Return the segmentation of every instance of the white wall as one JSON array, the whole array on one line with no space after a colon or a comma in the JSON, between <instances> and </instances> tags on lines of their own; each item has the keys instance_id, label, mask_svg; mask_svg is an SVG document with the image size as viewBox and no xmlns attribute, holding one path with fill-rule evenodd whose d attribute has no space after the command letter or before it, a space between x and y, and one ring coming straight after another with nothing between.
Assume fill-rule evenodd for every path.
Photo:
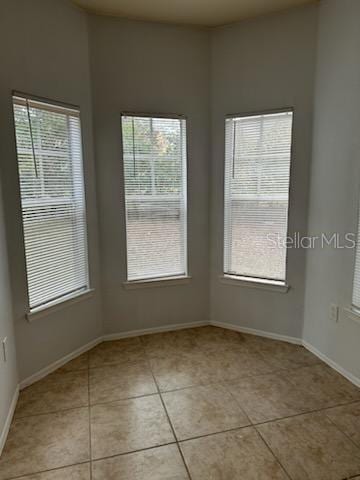
<instances>
[{"instance_id":1,"label":"white wall","mask_svg":"<svg viewBox=\"0 0 360 480\"><path fill-rule=\"evenodd\" d=\"M3 431L11 403L13 397L15 393L18 381L16 361L15 340L10 288L10 281L8 268L7 251L5 236L5 225L3 213L3 207L1 191L0 185L0 443L1 441L1 435ZM7 337L7 354L6 363L3 354L1 341ZM0 453L1 451L1 442L0 444Z\"/></svg>"},{"instance_id":2,"label":"white wall","mask_svg":"<svg viewBox=\"0 0 360 480\"><path fill-rule=\"evenodd\" d=\"M1 170L3 181L8 247L9 251L16 335L20 378L23 379L98 336L102 331L99 293L100 289L98 260L97 225L92 129L91 96L86 15L65 0L2 0L0 22L1 73L0 78L0 126ZM11 93L13 89L74 104L80 105L84 146L84 155L89 231L90 265L92 284L96 291L95 296L29 323L24 317L27 307L26 278L25 269L15 142L12 115Z\"/></svg>"},{"instance_id":3,"label":"white wall","mask_svg":"<svg viewBox=\"0 0 360 480\"><path fill-rule=\"evenodd\" d=\"M360 184L360 62L359 58L360 44L360 2L356 0L326 0L321 3L320 13L315 102L313 158L312 162L309 225L309 233L316 236L320 232L330 233L339 232L342 236L347 232L356 232ZM341 311L340 322L336 324L329 319L329 307L331 302L344 307L350 307L354 264L354 250L337 250L330 247L308 251L307 262L304 339L347 371L360 378L360 324L348 319L343 310Z\"/></svg>"},{"instance_id":4,"label":"white wall","mask_svg":"<svg viewBox=\"0 0 360 480\"><path fill-rule=\"evenodd\" d=\"M148 23L127 21L106 17L92 16L90 20L90 32L97 167L97 179L100 217L101 257L104 298L104 323L105 333L121 332L181 323L208 321L208 180L209 158L209 34L205 30ZM188 230L189 266L192 279L191 284L131 290L124 290L123 283L126 279L126 257L120 133L120 115L121 111L185 114L187 118L188 140L188 193L189 209Z\"/></svg>"},{"instance_id":5,"label":"white wall","mask_svg":"<svg viewBox=\"0 0 360 480\"><path fill-rule=\"evenodd\" d=\"M224 152L224 118L227 113L255 112L284 107L294 107L294 147L291 170L289 234L294 231L307 232L308 181L311 152L312 109L317 19L317 5L296 9L216 29L212 36L212 131L213 151L211 181L211 241L211 320L225 322L241 326L294 337L301 337L303 318L303 308L305 273L305 252L300 250L289 250L287 280L291 288L287 294L237 286L220 284L219 277L223 270L223 174Z\"/></svg>"}]
</instances>

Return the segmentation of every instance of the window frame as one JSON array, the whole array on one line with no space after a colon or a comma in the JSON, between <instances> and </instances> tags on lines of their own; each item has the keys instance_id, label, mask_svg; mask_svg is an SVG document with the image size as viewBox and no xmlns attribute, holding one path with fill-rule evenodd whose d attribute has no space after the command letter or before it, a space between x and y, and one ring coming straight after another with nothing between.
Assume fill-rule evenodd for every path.
<instances>
[{"instance_id":1,"label":"window frame","mask_svg":"<svg viewBox=\"0 0 360 480\"><path fill-rule=\"evenodd\" d=\"M292 172L294 157L295 119L295 109L292 105L278 108L258 110L226 114L224 120L224 151L223 174L223 230L222 243L223 247L222 264L222 273L219 277L220 283L231 285L237 285L252 288L260 288L265 290L276 291L282 293L287 293L290 288L288 281L288 266L289 262L288 247L286 247L285 264L285 276L284 280L279 280L231 273L225 272L225 249L225 233L226 199L227 201L226 182L226 121L229 119L250 117L255 116L274 115L284 113L291 113L292 117L289 173L289 182L287 194L288 201L287 216L287 221L286 238L289 234L290 215L291 205L292 181Z\"/></svg>"},{"instance_id":2,"label":"window frame","mask_svg":"<svg viewBox=\"0 0 360 480\"><path fill-rule=\"evenodd\" d=\"M11 94L12 116L16 162L16 171L18 186L18 196L20 208L21 240L21 245L24 262L24 274L26 289L26 306L25 317L29 322L61 309L83 300L90 298L94 295L95 290L92 285L89 246L90 241L89 234L87 199L87 192L86 169L84 158L84 145L81 109L79 105L74 104L17 90L12 90ZM66 114L66 111L75 113L79 120L79 130L81 153L81 159L83 190L84 220L85 234L84 251L86 274L86 285L82 288L71 291L34 307L30 307L30 300L28 270L25 242L25 235L23 213L23 203L21 191L18 151L16 139L16 123L14 106L21 103L22 99L26 105L26 100L41 104L43 109L52 112Z\"/></svg>"},{"instance_id":3,"label":"window frame","mask_svg":"<svg viewBox=\"0 0 360 480\"><path fill-rule=\"evenodd\" d=\"M350 307L348 310L354 315L359 323L360 321L360 305L356 305L354 302L355 290L357 277L357 273L358 273L360 277L360 272L357 272L357 262L358 258L358 254L360 259L360 184L357 185L357 206L355 210L356 219L355 220L355 243L353 259L352 278L352 285ZM360 264L359 267L360 270Z\"/></svg>"},{"instance_id":4,"label":"window frame","mask_svg":"<svg viewBox=\"0 0 360 480\"><path fill-rule=\"evenodd\" d=\"M127 111L125 110L120 112L120 134L122 173L122 195L125 232L125 272L126 278L122 285L127 290L132 289L154 287L161 287L171 285L187 285L192 278L189 269L189 217L188 213L189 197L189 190L188 186L189 174L189 150L188 119L187 115L174 113L164 113L136 111ZM184 210L186 218L184 224L185 231L184 235L185 243L183 247L184 255L184 274L176 274L169 276L146 277L138 279L129 279L128 272L128 242L126 212L125 174L124 149L122 122L123 117L142 117L146 118L184 120L186 128L185 141L186 149L186 153L184 161L185 174L182 179L185 184L185 193L183 197L185 201L185 206Z\"/></svg>"}]
</instances>

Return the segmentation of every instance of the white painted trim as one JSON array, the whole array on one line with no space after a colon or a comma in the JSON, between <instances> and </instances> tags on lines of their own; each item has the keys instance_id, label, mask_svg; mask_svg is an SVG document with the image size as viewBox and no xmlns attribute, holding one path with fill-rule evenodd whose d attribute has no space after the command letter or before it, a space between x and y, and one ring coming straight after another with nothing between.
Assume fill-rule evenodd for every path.
<instances>
[{"instance_id":1,"label":"white painted trim","mask_svg":"<svg viewBox=\"0 0 360 480\"><path fill-rule=\"evenodd\" d=\"M210 323L211 325L220 327L236 331L243 333L254 335L276 340L282 341L298 345L302 345L302 339L295 337L288 336L260 330L240 326L228 323L223 322L211 321Z\"/></svg>"},{"instance_id":2,"label":"white painted trim","mask_svg":"<svg viewBox=\"0 0 360 480\"><path fill-rule=\"evenodd\" d=\"M250 277L231 275L229 274L219 275L219 281L224 284L237 286L244 287L261 289L281 293L287 293L290 287L285 282L262 279L255 279Z\"/></svg>"},{"instance_id":3,"label":"white painted trim","mask_svg":"<svg viewBox=\"0 0 360 480\"><path fill-rule=\"evenodd\" d=\"M15 410L19 394L19 385L17 385L10 405L7 417L6 418L5 423L0 436L0 458L8 435Z\"/></svg>"},{"instance_id":4,"label":"white painted trim","mask_svg":"<svg viewBox=\"0 0 360 480\"><path fill-rule=\"evenodd\" d=\"M210 325L210 321L205 321L201 322L196 322L180 324L169 325L158 327L149 328L140 330L135 330L126 332L122 332L110 334L105 334L103 337L103 341L108 341L132 337L157 333L168 332L190 328L193 328Z\"/></svg>"},{"instance_id":5,"label":"white painted trim","mask_svg":"<svg viewBox=\"0 0 360 480\"><path fill-rule=\"evenodd\" d=\"M360 388L360 379L345 369L325 355L318 350L308 342L302 339L269 332L264 331L222 322L211 321L210 324L216 326L254 335L295 344L304 346L308 350L356 386Z\"/></svg>"},{"instance_id":6,"label":"white painted trim","mask_svg":"<svg viewBox=\"0 0 360 480\"><path fill-rule=\"evenodd\" d=\"M358 387L360 387L360 379L355 376L340 366L307 342L299 338L236 325L226 322L206 321L195 322L162 326L138 330L108 334L101 336L67 355L20 382L20 390L30 385L46 376L76 357L104 341L108 341L156 333L167 332L210 325L249 334L286 342L298 345L302 345L319 358ZM0 447L3 440L3 432L0 438ZM10 423L13 415L9 413ZM15 405L10 408L15 408L16 400Z\"/></svg>"},{"instance_id":7,"label":"white painted trim","mask_svg":"<svg viewBox=\"0 0 360 480\"><path fill-rule=\"evenodd\" d=\"M334 361L322 353L307 341L303 340L303 346L321 360L327 364L336 371L347 379L356 386L360 388L360 378L356 377L356 376L349 372Z\"/></svg>"},{"instance_id":8,"label":"white painted trim","mask_svg":"<svg viewBox=\"0 0 360 480\"><path fill-rule=\"evenodd\" d=\"M68 362L102 342L102 337L98 337L85 345L79 348L68 354L32 375L28 377L20 382L20 391L48 375Z\"/></svg>"},{"instance_id":9,"label":"white painted trim","mask_svg":"<svg viewBox=\"0 0 360 480\"><path fill-rule=\"evenodd\" d=\"M202 322L195 322L183 324L177 324L132 331L109 334L105 334L104 336L100 336L82 347L70 353L30 376L20 382L20 390L21 390L40 380L73 359L104 341L108 341L148 334L164 332L196 327L205 326L211 324L207 321Z\"/></svg>"},{"instance_id":10,"label":"white painted trim","mask_svg":"<svg viewBox=\"0 0 360 480\"><path fill-rule=\"evenodd\" d=\"M78 293L62 297L56 301L50 302L29 312L25 314L27 321L31 322L39 318L46 316L68 307L74 304L88 299L94 296L95 289L87 289L87 290L79 292Z\"/></svg>"},{"instance_id":11,"label":"white painted trim","mask_svg":"<svg viewBox=\"0 0 360 480\"><path fill-rule=\"evenodd\" d=\"M127 281L123 282L123 287L129 290L133 289L146 288L151 288L169 286L174 286L188 284L191 282L192 277L184 275L185 276L180 276L157 278L147 279L141 280L137 280Z\"/></svg>"}]
</instances>

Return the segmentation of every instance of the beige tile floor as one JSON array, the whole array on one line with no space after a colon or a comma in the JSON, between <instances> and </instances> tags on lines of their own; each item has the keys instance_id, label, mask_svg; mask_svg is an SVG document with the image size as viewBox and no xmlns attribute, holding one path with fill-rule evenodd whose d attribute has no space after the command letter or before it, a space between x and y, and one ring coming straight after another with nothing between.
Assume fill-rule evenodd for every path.
<instances>
[{"instance_id":1,"label":"beige tile floor","mask_svg":"<svg viewBox=\"0 0 360 480\"><path fill-rule=\"evenodd\" d=\"M348 479L360 480L360 390L301 347L213 327L203 327L103 343L65 365L52 374L21 392L14 418L0 462L0 480L18 479L27 480L340 480Z\"/></svg>"}]
</instances>

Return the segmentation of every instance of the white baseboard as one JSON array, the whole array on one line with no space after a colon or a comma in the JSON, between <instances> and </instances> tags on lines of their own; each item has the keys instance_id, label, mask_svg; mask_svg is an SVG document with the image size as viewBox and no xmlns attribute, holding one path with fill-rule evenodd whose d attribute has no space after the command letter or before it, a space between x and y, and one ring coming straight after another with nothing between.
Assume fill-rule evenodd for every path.
<instances>
[{"instance_id":1,"label":"white baseboard","mask_svg":"<svg viewBox=\"0 0 360 480\"><path fill-rule=\"evenodd\" d=\"M360 387L360 379L344 369L307 342L299 338L274 333L240 326L225 322L207 321L169 325L138 330L108 334L101 336L58 360L43 369L20 382L20 390L43 378L79 355L89 350L103 341L108 341L137 336L165 332L211 325L244 333L286 342L298 345L302 345L358 387Z\"/></svg>"},{"instance_id":2,"label":"white baseboard","mask_svg":"<svg viewBox=\"0 0 360 480\"><path fill-rule=\"evenodd\" d=\"M206 321L202 322L195 322L183 324L168 325L164 326L111 334L106 334L90 342L58 360L22 381L16 389L8 413L5 424L0 436L0 455L5 444L15 410L20 388L22 389L43 378L79 355L89 350L103 341L107 341L155 333L171 331L197 327L211 325L244 333L260 336L271 339L283 341L294 344L302 345L311 352L355 385L360 388L360 379L349 372L315 348L308 342L298 338L274 333L240 326L229 323L213 321Z\"/></svg>"},{"instance_id":3,"label":"white baseboard","mask_svg":"<svg viewBox=\"0 0 360 480\"><path fill-rule=\"evenodd\" d=\"M216 326L233 330L243 333L251 334L264 337L276 340L284 341L290 343L303 346L317 357L336 371L360 389L360 379L345 369L321 352L308 342L299 338L277 334L260 330L243 327L229 323L212 321L210 324Z\"/></svg>"},{"instance_id":4,"label":"white baseboard","mask_svg":"<svg viewBox=\"0 0 360 480\"><path fill-rule=\"evenodd\" d=\"M208 321L204 321L202 322L196 322L179 324L160 326L162 327L156 327L138 330L109 334L105 334L103 337L103 341L108 341L115 340L143 335L166 332L199 327L208 325L211 323Z\"/></svg>"},{"instance_id":5,"label":"white baseboard","mask_svg":"<svg viewBox=\"0 0 360 480\"><path fill-rule=\"evenodd\" d=\"M57 369L66 364L66 363L89 350L98 344L102 342L102 337L98 337L100 338L95 339L81 347L75 350L69 354L52 363L29 377L28 377L20 382L20 390L21 390L30 385L43 378Z\"/></svg>"},{"instance_id":6,"label":"white baseboard","mask_svg":"<svg viewBox=\"0 0 360 480\"><path fill-rule=\"evenodd\" d=\"M356 377L356 376L349 372L334 361L332 360L309 343L303 339L302 345L308 350L336 371L347 379L356 386L360 388L360 378Z\"/></svg>"},{"instance_id":7,"label":"white baseboard","mask_svg":"<svg viewBox=\"0 0 360 480\"><path fill-rule=\"evenodd\" d=\"M203 322L195 322L183 324L168 325L164 326L118 333L110 334L106 334L97 338L76 350L54 362L53 363L20 382L20 390L21 390L40 380L57 369L66 364L66 363L104 341L108 341L148 334L164 332L209 325L208 320Z\"/></svg>"},{"instance_id":8,"label":"white baseboard","mask_svg":"<svg viewBox=\"0 0 360 480\"><path fill-rule=\"evenodd\" d=\"M5 423L0 436L0 458L5 444L10 428L11 424L15 410L18 398L19 392L19 386L17 386L14 393L6 419Z\"/></svg>"},{"instance_id":9,"label":"white baseboard","mask_svg":"<svg viewBox=\"0 0 360 480\"><path fill-rule=\"evenodd\" d=\"M233 330L243 333L259 336L271 339L276 340L282 341L298 345L302 345L302 341L300 338L283 335L265 331L240 326L224 322L211 321L210 323L211 325Z\"/></svg>"}]
</instances>

